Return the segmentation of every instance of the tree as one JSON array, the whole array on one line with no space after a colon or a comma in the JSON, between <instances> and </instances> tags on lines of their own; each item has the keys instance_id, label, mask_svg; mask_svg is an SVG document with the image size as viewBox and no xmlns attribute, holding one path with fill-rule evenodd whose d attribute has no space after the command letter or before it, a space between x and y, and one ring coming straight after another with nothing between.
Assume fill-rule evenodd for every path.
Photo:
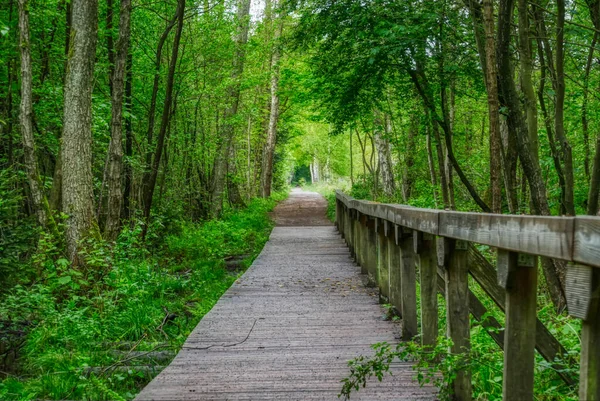
<instances>
[{"instance_id":1,"label":"tree","mask_svg":"<svg viewBox=\"0 0 600 401\"><path fill-rule=\"evenodd\" d=\"M92 150L91 111L93 81L98 25L98 0L72 0L72 11L71 40L65 80L64 112L61 156L63 173L62 186L62 210L69 216L66 232L66 240L69 258L76 264L80 262L78 256L79 242L87 236L92 235L97 231L93 205L94 201L92 169Z\"/></svg>"},{"instance_id":2,"label":"tree","mask_svg":"<svg viewBox=\"0 0 600 401\"><path fill-rule=\"evenodd\" d=\"M106 179L108 191L107 215L105 225L105 238L112 240L116 238L120 230L121 209L123 198L122 182L123 162L123 147L122 142L123 132L123 104L125 85L126 66L127 62L130 31L131 0L121 0L119 30L119 35L116 45L115 61L112 79L112 99L111 136L106 163Z\"/></svg>"},{"instance_id":3,"label":"tree","mask_svg":"<svg viewBox=\"0 0 600 401\"><path fill-rule=\"evenodd\" d=\"M28 0L19 0L19 43L21 59L21 101L19 118L24 152L24 156L32 202L34 212L37 216L38 223L42 226L46 225L49 213L48 203L44 193L38 170L38 167L33 130L32 79L32 68L30 48L29 27L29 4Z\"/></svg>"}]
</instances>

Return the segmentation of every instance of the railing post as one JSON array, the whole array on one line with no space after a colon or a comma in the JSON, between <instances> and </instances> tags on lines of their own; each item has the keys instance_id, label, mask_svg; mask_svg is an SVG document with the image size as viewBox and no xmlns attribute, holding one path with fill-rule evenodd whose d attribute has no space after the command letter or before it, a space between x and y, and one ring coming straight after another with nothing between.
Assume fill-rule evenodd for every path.
<instances>
[{"instance_id":1,"label":"railing post","mask_svg":"<svg viewBox=\"0 0 600 401\"><path fill-rule=\"evenodd\" d=\"M537 273L537 266L538 258L531 255L517 253L499 249L497 258L499 283L506 289L505 313L504 352L503 390L503 399L509 401L522 401L533 400L535 353L536 325Z\"/></svg>"},{"instance_id":2,"label":"railing post","mask_svg":"<svg viewBox=\"0 0 600 401\"><path fill-rule=\"evenodd\" d=\"M401 253L399 244L402 236L402 228L394 224L388 245L389 269L389 301L395 308L398 313L402 316L402 301L401 268L402 264Z\"/></svg>"},{"instance_id":3,"label":"railing post","mask_svg":"<svg viewBox=\"0 0 600 401\"><path fill-rule=\"evenodd\" d=\"M581 265L577 265L569 268L579 270L578 278L580 278L579 286L578 290L581 302L584 306L581 310L584 315L579 317L583 318L581 337L580 375L579 400L592 401L600 401L600 269ZM567 280L567 286L569 283L569 270ZM570 311L575 308L568 307ZM568 293L566 298L570 299Z\"/></svg>"},{"instance_id":4,"label":"railing post","mask_svg":"<svg viewBox=\"0 0 600 401\"><path fill-rule=\"evenodd\" d=\"M406 341L411 339L418 334L417 310L416 295L416 272L412 234L412 230L402 227L402 235L400 239L401 268L402 320L402 339Z\"/></svg>"},{"instance_id":5,"label":"railing post","mask_svg":"<svg viewBox=\"0 0 600 401\"><path fill-rule=\"evenodd\" d=\"M435 241L435 237L430 234L414 231L413 238L415 255L420 274L421 317L421 342L423 346L435 347L438 334L438 313L437 290L437 262Z\"/></svg>"},{"instance_id":6,"label":"railing post","mask_svg":"<svg viewBox=\"0 0 600 401\"><path fill-rule=\"evenodd\" d=\"M341 214L340 210L341 206L341 201L338 199L336 194L336 206L335 225L339 232L341 233L340 224L341 224L340 219L341 221Z\"/></svg>"},{"instance_id":7,"label":"railing post","mask_svg":"<svg viewBox=\"0 0 600 401\"><path fill-rule=\"evenodd\" d=\"M377 236L378 244L377 248L378 250L378 271L379 275L377 280L379 284L380 294L380 302L385 303L389 302L389 257L388 242L389 226L390 226L389 222L384 220L380 222L378 229L378 238Z\"/></svg>"},{"instance_id":8,"label":"railing post","mask_svg":"<svg viewBox=\"0 0 600 401\"><path fill-rule=\"evenodd\" d=\"M350 217L351 210L348 208L345 209L344 226L344 230L345 234L344 235L346 242L347 245L350 250L351 254L353 251L352 249L353 247L351 234Z\"/></svg>"},{"instance_id":9,"label":"railing post","mask_svg":"<svg viewBox=\"0 0 600 401\"><path fill-rule=\"evenodd\" d=\"M450 350L453 354L466 353L470 351L469 291L468 284L467 245L465 241L444 238L444 252L447 256L445 264L446 304L447 334L453 343ZM457 372L455 380L452 384L453 388L454 399L458 401L470 401L472 396L471 377L471 371L467 369Z\"/></svg>"},{"instance_id":10,"label":"railing post","mask_svg":"<svg viewBox=\"0 0 600 401\"><path fill-rule=\"evenodd\" d=\"M356 240L355 229L356 231L354 215L357 212L354 210L349 210L348 217L347 221L349 234L350 244L351 244L350 249L351 257L356 260Z\"/></svg>"},{"instance_id":11,"label":"railing post","mask_svg":"<svg viewBox=\"0 0 600 401\"><path fill-rule=\"evenodd\" d=\"M367 274L367 265L366 261L367 257L367 233L368 229L367 225L368 221L368 217L361 213L358 220L359 234L360 251L358 254L358 262L361 268L361 274Z\"/></svg>"},{"instance_id":12,"label":"railing post","mask_svg":"<svg viewBox=\"0 0 600 401\"><path fill-rule=\"evenodd\" d=\"M376 219L369 216L367 219L367 233L365 263L366 261L366 268L368 276L368 286L373 287L377 285L376 278L377 280L377 246Z\"/></svg>"}]
</instances>

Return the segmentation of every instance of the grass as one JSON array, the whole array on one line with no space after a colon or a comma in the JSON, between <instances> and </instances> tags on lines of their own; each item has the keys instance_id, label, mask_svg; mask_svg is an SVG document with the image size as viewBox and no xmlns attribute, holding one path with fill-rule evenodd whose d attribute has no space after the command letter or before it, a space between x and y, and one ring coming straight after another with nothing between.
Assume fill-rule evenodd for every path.
<instances>
[{"instance_id":1,"label":"grass","mask_svg":"<svg viewBox=\"0 0 600 401\"><path fill-rule=\"evenodd\" d=\"M101 243L90 244L87 257L88 269L79 271L71 268L66 260L42 249L43 255L34 256L31 263L42 271L42 277L34 282L17 285L5 295L0 304L0 334L2 342L9 349L19 348L18 367L0 381L0 400L62 399L93 400L130 400L169 362L144 358L142 350L157 356L156 351L178 351L195 326L258 254L267 240L273 225L267 214L286 195L279 194L271 199L255 199L243 210L227 212L222 219L202 223L176 222L170 232L163 232L160 223L153 228L151 245L139 241L139 227L125 230L114 247ZM226 270L224 259L241 254L241 270L233 273Z\"/></svg>"}]
</instances>

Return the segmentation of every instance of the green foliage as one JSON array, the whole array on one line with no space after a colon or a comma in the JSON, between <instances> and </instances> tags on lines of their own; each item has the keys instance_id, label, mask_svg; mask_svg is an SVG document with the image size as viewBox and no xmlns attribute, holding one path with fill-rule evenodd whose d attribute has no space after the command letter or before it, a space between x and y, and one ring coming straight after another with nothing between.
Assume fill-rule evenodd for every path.
<instances>
[{"instance_id":1,"label":"green foliage","mask_svg":"<svg viewBox=\"0 0 600 401\"><path fill-rule=\"evenodd\" d=\"M227 272L223 259L237 255L245 255L242 267L248 267L267 241L272 225L267 213L286 195L278 192L271 199L253 199L245 209L227 212L222 219L203 223L178 222L179 229L168 231L166 225L154 224L149 231L153 238L165 238L147 243L140 242L141 227L137 225L125 229L114 246L95 240L90 240L83 256L87 264L85 269L74 269L53 244L51 237L42 234L38 251L31 261L40 271L36 284L14 286L0 302L0 341L19 350L18 368L0 383L0 399L68 399L113 400L131 399L157 372L136 371L137 360L126 357L130 350L141 351L178 350L201 317L207 313L236 278L239 272ZM167 315L175 317L165 321Z\"/></svg>"},{"instance_id":2,"label":"green foliage","mask_svg":"<svg viewBox=\"0 0 600 401\"><path fill-rule=\"evenodd\" d=\"M413 368L416 372L416 378L421 386L427 384L432 383L439 389L438 398L443 401L451 399L452 393L450 383L456 375L456 371L475 368L474 362L468 354L451 354L448 350L452 344L450 340L445 337L439 337L435 347L424 347L414 342L407 342L392 346L387 343L378 343L372 346L375 352L375 356L369 357L360 356L353 360L349 361L350 375L343 380L343 386L339 397L343 396L345 400L350 399L351 393L365 387L368 379L374 376L381 382L386 373L393 374L389 371L394 360L414 362Z\"/></svg>"}]
</instances>

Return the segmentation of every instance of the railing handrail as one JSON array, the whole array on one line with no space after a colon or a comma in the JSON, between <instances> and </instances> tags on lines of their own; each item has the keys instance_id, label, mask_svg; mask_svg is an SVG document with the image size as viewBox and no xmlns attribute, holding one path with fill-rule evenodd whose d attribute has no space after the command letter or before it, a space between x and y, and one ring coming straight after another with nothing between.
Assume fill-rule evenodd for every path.
<instances>
[{"instance_id":1,"label":"railing handrail","mask_svg":"<svg viewBox=\"0 0 600 401\"><path fill-rule=\"evenodd\" d=\"M455 212L357 200L336 190L336 224L357 263L372 285L379 287L380 299L393 305L402 315L402 339L410 340L421 331L422 346L435 346L438 334L438 291L444 294L446 307L446 332L452 343L449 350L454 353L468 353L470 349L470 313L504 350L503 397L506 401L533 401L534 395L535 348L557 370L557 374L569 385L576 381L564 368L569 362L569 354L537 318L537 296L538 256L569 261L564 272L564 292L569 314L582 320L579 386L579 400L600 401L600 319L600 218L593 216L562 217ZM488 311L470 288L469 274L506 316L503 333L497 332L502 326L497 320L484 318ZM459 401L471 401L471 375L469 369L460 369L451 380L453 398ZM496 249L495 268L470 242L488 245ZM420 311L417 311L417 281L419 281ZM419 330L417 315L421 313L421 326ZM561 362L556 360L559 355L567 359Z\"/></svg>"},{"instance_id":2,"label":"railing handrail","mask_svg":"<svg viewBox=\"0 0 600 401\"><path fill-rule=\"evenodd\" d=\"M516 252L564 260L600 268L600 217L592 216L559 217L555 216L521 215L463 212L419 208L397 204L386 204L355 199L338 190L335 197L348 208L369 216L379 218L392 223L434 235L477 243Z\"/></svg>"}]
</instances>

